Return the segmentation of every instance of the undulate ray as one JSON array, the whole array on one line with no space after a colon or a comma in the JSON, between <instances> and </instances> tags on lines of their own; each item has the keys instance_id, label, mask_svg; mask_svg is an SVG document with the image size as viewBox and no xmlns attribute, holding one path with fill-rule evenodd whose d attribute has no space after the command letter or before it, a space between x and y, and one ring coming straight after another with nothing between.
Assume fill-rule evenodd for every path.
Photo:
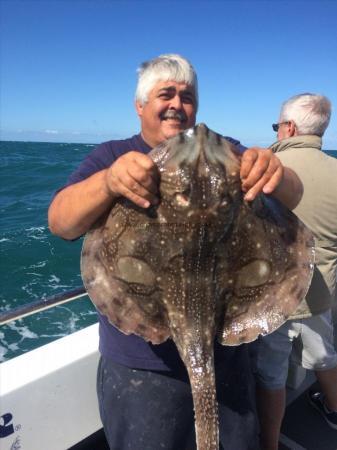
<instances>
[{"instance_id":1,"label":"undulate ray","mask_svg":"<svg viewBox=\"0 0 337 450\"><path fill-rule=\"evenodd\" d=\"M96 225L86 236L82 252L81 268L84 284L92 301L114 326L126 334L133 333L157 345L169 338L173 339L189 373L193 396L198 450L217 450L219 445L217 408L213 356L213 344L216 337L224 345L236 345L254 340L258 335L272 332L286 320L304 297L311 280L313 265L313 240L311 234L293 214L274 200L261 195L251 205L243 201L239 173L239 159L233 145L201 124L168 140L153 150L150 155L160 169L160 205L144 210L122 199L113 207L107 218Z\"/></svg>"}]
</instances>

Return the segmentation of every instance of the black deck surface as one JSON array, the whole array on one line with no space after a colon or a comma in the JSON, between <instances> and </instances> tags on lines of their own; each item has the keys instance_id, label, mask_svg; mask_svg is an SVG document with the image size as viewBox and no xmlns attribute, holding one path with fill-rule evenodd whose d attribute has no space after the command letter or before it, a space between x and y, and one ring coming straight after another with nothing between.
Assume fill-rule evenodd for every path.
<instances>
[{"instance_id":1,"label":"black deck surface","mask_svg":"<svg viewBox=\"0 0 337 450\"><path fill-rule=\"evenodd\" d=\"M312 372L307 371L306 378L302 384L295 392L288 388L288 398L290 397L283 422L281 433L280 446L280 450L337 450L337 430L332 429L323 418L307 401L307 392L310 387L319 387ZM336 299L333 312L335 331L335 348L337 348L337 297Z\"/></svg>"},{"instance_id":2,"label":"black deck surface","mask_svg":"<svg viewBox=\"0 0 337 450\"><path fill-rule=\"evenodd\" d=\"M289 443L292 441L293 447L285 446L281 448L294 450L303 448L307 450L337 450L337 430L332 430L318 412L308 403L307 396L307 389L298 398L288 405L281 430L283 436L291 440L283 440ZM312 386L318 386L316 383Z\"/></svg>"}]
</instances>

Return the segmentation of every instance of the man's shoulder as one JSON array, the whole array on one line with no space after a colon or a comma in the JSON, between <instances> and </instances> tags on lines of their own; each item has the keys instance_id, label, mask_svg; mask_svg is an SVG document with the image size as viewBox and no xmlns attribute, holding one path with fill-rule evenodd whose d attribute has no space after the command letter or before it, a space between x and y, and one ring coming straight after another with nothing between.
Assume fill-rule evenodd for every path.
<instances>
[{"instance_id":1,"label":"man's shoulder","mask_svg":"<svg viewBox=\"0 0 337 450\"><path fill-rule=\"evenodd\" d=\"M96 147L95 152L102 153L108 152L112 154L117 157L131 150L138 151L145 153L149 152L150 148L141 137L141 134L136 134L129 138L117 140L116 139L107 141L100 144Z\"/></svg>"},{"instance_id":2,"label":"man's shoulder","mask_svg":"<svg viewBox=\"0 0 337 450\"><path fill-rule=\"evenodd\" d=\"M87 155L80 165L70 176L66 186L79 182L97 172L107 168L117 160L122 155L130 151L138 151L143 153L147 153L150 151L150 147L145 143L140 134L138 134L126 139L120 140L110 140L98 145L92 152Z\"/></svg>"},{"instance_id":3,"label":"man's shoulder","mask_svg":"<svg viewBox=\"0 0 337 450\"><path fill-rule=\"evenodd\" d=\"M303 166L307 164L317 164L323 168L325 167L329 170L335 169L337 164L337 159L333 157L328 155L323 149L322 151L321 145L305 145L304 139L302 145L298 145L298 140L294 145L290 145L292 141L289 139L288 145L283 147L282 145L278 146L273 144L272 149L273 150L277 149L276 153L279 158L283 161L290 162L299 163ZM280 143L282 144L282 140Z\"/></svg>"},{"instance_id":4,"label":"man's shoulder","mask_svg":"<svg viewBox=\"0 0 337 450\"><path fill-rule=\"evenodd\" d=\"M239 152L242 153L247 149L247 147L241 144L239 140L233 138L228 136L223 136L227 141L236 146Z\"/></svg>"},{"instance_id":5,"label":"man's shoulder","mask_svg":"<svg viewBox=\"0 0 337 450\"><path fill-rule=\"evenodd\" d=\"M315 154L320 154L322 146L322 138L318 136L314 135L297 135L291 137L285 138L277 141L273 143L270 147L272 151L277 153L277 156L284 153L295 155L297 153L302 155L304 150L307 154L312 151Z\"/></svg>"}]
</instances>

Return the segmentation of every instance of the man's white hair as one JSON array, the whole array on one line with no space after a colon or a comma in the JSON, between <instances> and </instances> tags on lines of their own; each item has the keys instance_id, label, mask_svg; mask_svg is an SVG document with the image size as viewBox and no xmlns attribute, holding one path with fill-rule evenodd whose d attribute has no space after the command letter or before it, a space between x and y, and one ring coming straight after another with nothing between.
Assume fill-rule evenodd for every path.
<instances>
[{"instance_id":1,"label":"man's white hair","mask_svg":"<svg viewBox=\"0 0 337 450\"><path fill-rule=\"evenodd\" d=\"M309 93L304 93L292 97L283 104L281 109L279 122L294 121L299 135L312 135L323 136L324 133L329 124L331 113L331 104L328 98L322 95Z\"/></svg>"},{"instance_id":2,"label":"man's white hair","mask_svg":"<svg viewBox=\"0 0 337 450\"><path fill-rule=\"evenodd\" d=\"M142 105L148 101L148 95L151 90L158 81L174 81L178 83L184 83L194 88L197 104L198 106L198 85L196 72L191 64L188 60L177 54L165 54L151 60L143 62L138 69L138 82L136 90L135 99Z\"/></svg>"}]
</instances>

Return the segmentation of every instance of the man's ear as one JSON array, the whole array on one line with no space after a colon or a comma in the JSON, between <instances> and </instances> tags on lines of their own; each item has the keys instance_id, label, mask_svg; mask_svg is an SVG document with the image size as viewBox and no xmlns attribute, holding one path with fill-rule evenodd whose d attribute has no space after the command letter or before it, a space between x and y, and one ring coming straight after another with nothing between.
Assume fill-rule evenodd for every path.
<instances>
[{"instance_id":1,"label":"man's ear","mask_svg":"<svg viewBox=\"0 0 337 450\"><path fill-rule=\"evenodd\" d=\"M143 106L139 101L135 101L135 108L137 113L139 117L142 117L143 110Z\"/></svg>"},{"instance_id":2,"label":"man's ear","mask_svg":"<svg viewBox=\"0 0 337 450\"><path fill-rule=\"evenodd\" d=\"M288 132L289 130L290 137L296 136L297 134L297 130L295 122L292 119L290 122L289 120L288 128Z\"/></svg>"}]
</instances>

